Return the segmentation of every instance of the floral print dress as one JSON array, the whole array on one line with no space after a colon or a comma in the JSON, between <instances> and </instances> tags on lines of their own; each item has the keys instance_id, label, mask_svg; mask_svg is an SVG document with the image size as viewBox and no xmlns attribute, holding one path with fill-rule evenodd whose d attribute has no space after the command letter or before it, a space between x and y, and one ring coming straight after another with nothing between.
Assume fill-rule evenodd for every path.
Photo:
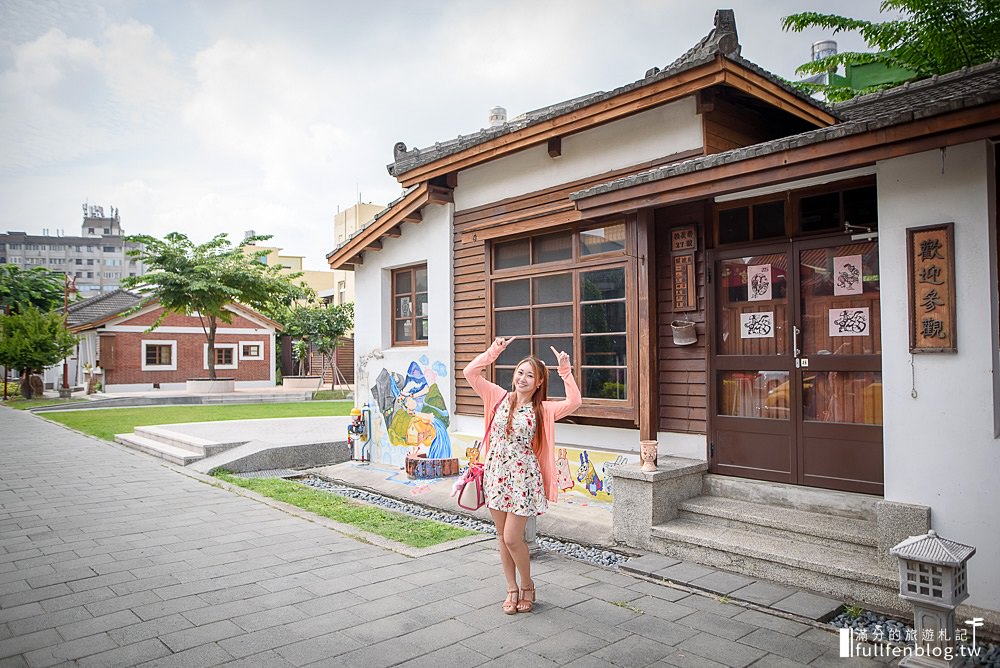
<instances>
[{"instance_id":1,"label":"floral print dress","mask_svg":"<svg viewBox=\"0 0 1000 668\"><path fill-rule=\"evenodd\" d=\"M504 399L496 410L490 433L490 447L485 461L484 486L487 508L522 516L532 516L544 513L548 509L539 463L532 449L532 442L536 426L533 408L530 404L517 408L508 432L509 401Z\"/></svg>"}]
</instances>

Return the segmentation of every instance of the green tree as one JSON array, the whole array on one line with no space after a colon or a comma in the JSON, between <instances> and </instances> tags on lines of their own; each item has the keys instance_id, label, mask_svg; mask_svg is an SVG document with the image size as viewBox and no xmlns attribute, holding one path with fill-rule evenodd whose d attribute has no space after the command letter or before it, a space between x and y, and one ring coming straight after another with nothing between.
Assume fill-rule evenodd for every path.
<instances>
[{"instance_id":1,"label":"green tree","mask_svg":"<svg viewBox=\"0 0 1000 668\"><path fill-rule=\"evenodd\" d=\"M796 69L797 74L818 74L834 70L840 66L878 63L890 68L908 70L914 73L914 79L950 72L989 61L1000 56L1000 2L996 0L884 0L879 7L881 12L898 12L902 18L878 22L855 19L833 14L806 12L790 15L782 20L783 30L797 32L812 27L828 29L835 34L842 31L859 33L872 52L845 52L807 63ZM796 84L811 92L823 92L829 101L841 101L898 84L882 84L860 89L841 84Z\"/></svg>"},{"instance_id":2,"label":"green tree","mask_svg":"<svg viewBox=\"0 0 1000 668\"><path fill-rule=\"evenodd\" d=\"M5 312L9 309L10 313L16 314L32 305L46 312L62 308L64 297L64 276L49 271L41 267L34 267L30 269L23 269L13 264L1 264L0 269L0 311Z\"/></svg>"},{"instance_id":3,"label":"green tree","mask_svg":"<svg viewBox=\"0 0 1000 668\"><path fill-rule=\"evenodd\" d=\"M40 372L64 359L72 351L76 344L76 338L65 326L62 313L57 312L43 313L37 306L28 306L19 312L0 316L0 364L22 370L22 393L27 398L32 398L32 389L28 380L32 373Z\"/></svg>"},{"instance_id":4,"label":"green tree","mask_svg":"<svg viewBox=\"0 0 1000 668\"><path fill-rule=\"evenodd\" d=\"M233 315L226 307L235 301L273 318L294 300L312 297L312 290L293 281L302 273L281 274L281 267L265 265L259 261L268 251L245 252L243 247L271 239L269 235L253 236L234 246L225 233L219 234L206 243L196 245L183 233L171 232L162 239L146 235L129 236L126 241L141 244L140 248L127 252L130 256L142 261L147 266L147 274L122 279L122 287L137 289L143 296L156 299L165 310L149 330L156 329L169 313L198 316L208 344L209 379L216 379L215 358L215 340L219 322L230 323Z\"/></svg>"},{"instance_id":5,"label":"green tree","mask_svg":"<svg viewBox=\"0 0 1000 668\"><path fill-rule=\"evenodd\" d=\"M320 376L324 375L328 360L332 363L339 340L353 329L354 317L354 307L353 303L338 305L295 305L286 310L280 320L283 325L285 334L292 337L295 341L293 348L299 361L299 373L302 374L305 359L312 348L322 355L322 366ZM336 383L335 373L331 387Z\"/></svg>"}]
</instances>

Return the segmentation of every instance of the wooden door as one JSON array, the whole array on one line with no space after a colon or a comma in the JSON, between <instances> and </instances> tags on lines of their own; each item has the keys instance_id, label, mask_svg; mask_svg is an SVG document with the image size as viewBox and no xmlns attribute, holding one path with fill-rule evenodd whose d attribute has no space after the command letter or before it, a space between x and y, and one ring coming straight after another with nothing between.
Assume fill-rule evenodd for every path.
<instances>
[{"instance_id":1,"label":"wooden door","mask_svg":"<svg viewBox=\"0 0 1000 668\"><path fill-rule=\"evenodd\" d=\"M715 473L874 494L882 493L882 442L879 283L877 241L856 242L830 238L716 252L711 261L710 414L710 467Z\"/></svg>"}]
</instances>

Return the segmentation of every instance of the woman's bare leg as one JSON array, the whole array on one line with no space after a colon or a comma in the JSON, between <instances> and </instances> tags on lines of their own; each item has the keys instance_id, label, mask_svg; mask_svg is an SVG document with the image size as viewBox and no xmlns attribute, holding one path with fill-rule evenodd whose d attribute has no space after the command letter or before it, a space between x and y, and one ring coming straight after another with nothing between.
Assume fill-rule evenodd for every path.
<instances>
[{"instance_id":1,"label":"woman's bare leg","mask_svg":"<svg viewBox=\"0 0 1000 668\"><path fill-rule=\"evenodd\" d=\"M530 589L534 587L530 572L530 553L524 538L524 530L528 517L508 513L503 528L503 543L520 577L522 589Z\"/></svg>"},{"instance_id":2,"label":"woman's bare leg","mask_svg":"<svg viewBox=\"0 0 1000 668\"><path fill-rule=\"evenodd\" d=\"M497 531L497 540L501 563L509 592L518 588L516 577L516 567L515 562L510 553L504 539L508 514L504 512L491 509L489 509Z\"/></svg>"}]
</instances>

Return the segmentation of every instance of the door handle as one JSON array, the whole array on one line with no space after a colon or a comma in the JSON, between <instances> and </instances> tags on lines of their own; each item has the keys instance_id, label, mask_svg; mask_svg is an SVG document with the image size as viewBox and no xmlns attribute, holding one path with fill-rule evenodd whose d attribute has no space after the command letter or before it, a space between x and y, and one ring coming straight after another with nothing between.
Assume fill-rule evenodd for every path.
<instances>
[{"instance_id":1,"label":"door handle","mask_svg":"<svg viewBox=\"0 0 1000 668\"><path fill-rule=\"evenodd\" d=\"M798 337L801 332L798 326L793 326L793 357L798 358L801 353L800 347L799 349L798 345Z\"/></svg>"}]
</instances>

